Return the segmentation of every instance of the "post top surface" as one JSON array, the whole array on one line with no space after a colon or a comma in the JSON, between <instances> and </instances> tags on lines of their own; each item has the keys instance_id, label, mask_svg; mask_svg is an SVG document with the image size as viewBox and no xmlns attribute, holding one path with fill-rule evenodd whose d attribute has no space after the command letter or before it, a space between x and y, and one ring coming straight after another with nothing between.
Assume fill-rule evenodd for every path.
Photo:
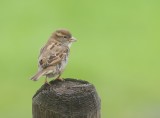
<instances>
[{"instance_id":1,"label":"post top surface","mask_svg":"<svg viewBox=\"0 0 160 118\"><path fill-rule=\"evenodd\" d=\"M57 80L53 80L49 82L50 84L50 85L46 83L47 84L42 85L42 86L36 93L33 97L33 98L38 94L42 92L46 92L44 91L50 92L54 92L60 94L58 95L65 94L74 94L78 93L87 92L88 90L92 91L90 90L94 89L94 86L88 82L83 80L73 79L69 78L65 78L67 79L64 79L64 81Z\"/></svg>"}]
</instances>

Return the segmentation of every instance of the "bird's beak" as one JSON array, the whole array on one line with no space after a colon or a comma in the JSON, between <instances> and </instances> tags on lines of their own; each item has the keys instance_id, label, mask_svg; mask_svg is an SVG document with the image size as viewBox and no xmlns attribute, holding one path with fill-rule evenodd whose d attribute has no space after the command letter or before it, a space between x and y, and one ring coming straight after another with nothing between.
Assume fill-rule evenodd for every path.
<instances>
[{"instance_id":1,"label":"bird's beak","mask_svg":"<svg viewBox=\"0 0 160 118\"><path fill-rule=\"evenodd\" d=\"M76 38L72 37L70 38L70 42L76 42L78 40Z\"/></svg>"}]
</instances>

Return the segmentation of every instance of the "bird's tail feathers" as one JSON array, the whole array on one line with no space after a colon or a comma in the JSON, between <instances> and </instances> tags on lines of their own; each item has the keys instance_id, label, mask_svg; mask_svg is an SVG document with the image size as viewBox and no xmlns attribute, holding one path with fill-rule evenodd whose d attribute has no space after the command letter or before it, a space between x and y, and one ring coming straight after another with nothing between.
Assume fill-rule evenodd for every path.
<instances>
[{"instance_id":1,"label":"bird's tail feathers","mask_svg":"<svg viewBox=\"0 0 160 118\"><path fill-rule=\"evenodd\" d=\"M40 80L38 79L45 74L45 71L39 71L30 79L34 81Z\"/></svg>"}]
</instances>

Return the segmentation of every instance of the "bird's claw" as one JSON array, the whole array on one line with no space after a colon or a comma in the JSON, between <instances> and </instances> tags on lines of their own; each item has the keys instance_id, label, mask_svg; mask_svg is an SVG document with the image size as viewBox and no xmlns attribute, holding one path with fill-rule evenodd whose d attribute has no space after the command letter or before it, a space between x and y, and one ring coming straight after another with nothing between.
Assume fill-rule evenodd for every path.
<instances>
[{"instance_id":1,"label":"bird's claw","mask_svg":"<svg viewBox=\"0 0 160 118\"><path fill-rule=\"evenodd\" d=\"M58 77L57 79L56 77L56 80L65 81L63 78Z\"/></svg>"}]
</instances>

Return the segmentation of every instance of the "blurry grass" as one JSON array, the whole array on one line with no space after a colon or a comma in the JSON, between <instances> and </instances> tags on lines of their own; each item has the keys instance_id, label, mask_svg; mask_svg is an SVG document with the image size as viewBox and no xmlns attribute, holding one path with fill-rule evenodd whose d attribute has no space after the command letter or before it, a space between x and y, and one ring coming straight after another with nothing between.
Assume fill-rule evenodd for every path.
<instances>
[{"instance_id":1,"label":"blurry grass","mask_svg":"<svg viewBox=\"0 0 160 118\"><path fill-rule=\"evenodd\" d=\"M70 29L74 36L78 39L77 43L73 44L71 51L69 62L65 71L62 77L69 77L83 79L88 81L94 84L102 100L102 118L130 118L134 117L139 118L158 118L151 113L156 114L160 107L159 83L160 81L160 60L159 52L160 36L159 34L160 30L159 1L149 1L139 0L131 1L123 0L117 1L115 0L111 1L107 0L93 1L90 0L86 1L72 1L74 0L65 1L57 0L53 1L49 0L45 1L28 1L20 0L9 1L0 0L0 11L1 15L0 20L0 46L1 48L0 52L1 56L0 61L1 69L0 96L0 117L6 118L13 117L18 118L20 117L27 118L31 117L31 99L36 90L43 84L43 79L37 82L33 82L28 80L37 70L37 59L40 47L44 44L50 35L55 29L63 27ZM150 115L146 116L149 112Z\"/></svg>"}]
</instances>

